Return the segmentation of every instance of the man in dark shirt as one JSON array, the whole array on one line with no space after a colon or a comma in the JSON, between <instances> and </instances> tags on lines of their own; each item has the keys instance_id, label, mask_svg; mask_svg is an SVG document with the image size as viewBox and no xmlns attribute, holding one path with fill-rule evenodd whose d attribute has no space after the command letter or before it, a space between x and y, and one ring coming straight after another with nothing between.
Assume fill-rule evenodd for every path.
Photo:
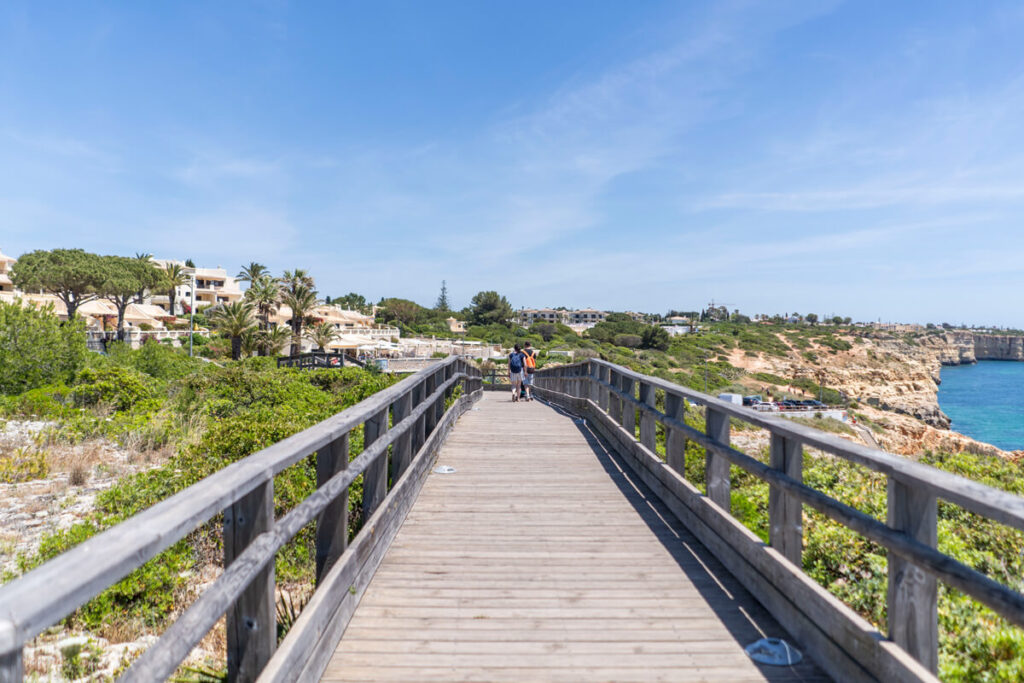
<instances>
[{"instance_id":1,"label":"man in dark shirt","mask_svg":"<svg viewBox=\"0 0 1024 683\"><path fill-rule=\"evenodd\" d=\"M513 352L509 356L509 377L512 388L512 398L513 402L518 402L524 376L525 358L519 345L515 343Z\"/></svg>"}]
</instances>

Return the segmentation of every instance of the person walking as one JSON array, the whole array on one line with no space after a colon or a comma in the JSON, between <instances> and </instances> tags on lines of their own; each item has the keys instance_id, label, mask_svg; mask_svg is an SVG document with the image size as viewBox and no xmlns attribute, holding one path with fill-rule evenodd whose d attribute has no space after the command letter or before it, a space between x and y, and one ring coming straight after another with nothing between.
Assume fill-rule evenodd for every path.
<instances>
[{"instance_id":1,"label":"person walking","mask_svg":"<svg viewBox=\"0 0 1024 683\"><path fill-rule=\"evenodd\" d=\"M515 343L513 351L509 356L509 378L512 389L512 398L513 402L517 402L521 391L524 377L525 357L519 345Z\"/></svg>"},{"instance_id":2,"label":"person walking","mask_svg":"<svg viewBox=\"0 0 1024 683\"><path fill-rule=\"evenodd\" d=\"M524 370L523 383L525 390L525 397L527 401L533 401L532 389L536 364L536 351L532 349L530 341L526 341L522 352L524 356Z\"/></svg>"}]
</instances>

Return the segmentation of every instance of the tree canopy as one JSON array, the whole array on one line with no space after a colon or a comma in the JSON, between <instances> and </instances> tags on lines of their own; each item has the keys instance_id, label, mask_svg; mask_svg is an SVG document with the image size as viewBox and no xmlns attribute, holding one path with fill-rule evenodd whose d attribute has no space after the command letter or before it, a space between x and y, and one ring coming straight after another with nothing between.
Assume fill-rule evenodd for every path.
<instances>
[{"instance_id":1,"label":"tree canopy","mask_svg":"<svg viewBox=\"0 0 1024 683\"><path fill-rule=\"evenodd\" d=\"M128 305L138 297L138 293L161 286L165 281L166 275L149 260L117 256L101 256L99 263L102 280L99 286L100 294L114 305L118 313L117 331L119 339L124 337L124 316Z\"/></svg>"},{"instance_id":2,"label":"tree canopy","mask_svg":"<svg viewBox=\"0 0 1024 683\"><path fill-rule=\"evenodd\" d=\"M344 309L358 311L364 314L368 312L370 307L365 297L354 292L350 292L344 296L331 299L329 297L327 302L339 306Z\"/></svg>"},{"instance_id":3,"label":"tree canopy","mask_svg":"<svg viewBox=\"0 0 1024 683\"><path fill-rule=\"evenodd\" d=\"M495 291L481 291L472 298L471 305L467 311L468 318L473 326L484 326L495 324L508 325L513 317L513 311L512 307L505 297L500 295Z\"/></svg>"},{"instance_id":4,"label":"tree canopy","mask_svg":"<svg viewBox=\"0 0 1024 683\"><path fill-rule=\"evenodd\" d=\"M102 257L79 249L35 250L21 256L14 265L11 275L13 284L23 291L29 292L41 290L55 295L65 304L69 319L73 319L81 305L98 297L103 278Z\"/></svg>"}]
</instances>

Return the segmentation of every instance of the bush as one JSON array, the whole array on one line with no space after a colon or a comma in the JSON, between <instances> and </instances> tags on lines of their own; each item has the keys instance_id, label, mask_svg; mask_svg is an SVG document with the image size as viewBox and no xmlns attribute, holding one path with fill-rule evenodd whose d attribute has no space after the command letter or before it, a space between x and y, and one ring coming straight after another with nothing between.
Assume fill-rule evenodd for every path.
<instances>
[{"instance_id":1,"label":"bush","mask_svg":"<svg viewBox=\"0 0 1024 683\"><path fill-rule=\"evenodd\" d=\"M138 402L156 397L150 382L141 373L124 367L113 366L105 368L87 368L79 375L79 383L74 389L72 395L77 405L93 406L101 403L108 404L120 411L128 410Z\"/></svg>"},{"instance_id":2,"label":"bush","mask_svg":"<svg viewBox=\"0 0 1024 683\"><path fill-rule=\"evenodd\" d=\"M50 384L71 382L75 374L84 364L87 352L85 342L85 324L80 318L63 324L50 306L41 309L30 305L23 307L19 299L14 303L0 302L0 394L18 394L30 389Z\"/></svg>"},{"instance_id":3,"label":"bush","mask_svg":"<svg viewBox=\"0 0 1024 683\"><path fill-rule=\"evenodd\" d=\"M0 482L11 484L45 478L49 472L49 465L46 452L27 447L23 447L15 450L13 454L5 456L0 456Z\"/></svg>"},{"instance_id":4,"label":"bush","mask_svg":"<svg viewBox=\"0 0 1024 683\"><path fill-rule=\"evenodd\" d=\"M640 346L643 338L639 335L631 334L616 334L613 339L613 343L617 346L629 348L636 348Z\"/></svg>"},{"instance_id":5,"label":"bush","mask_svg":"<svg viewBox=\"0 0 1024 683\"><path fill-rule=\"evenodd\" d=\"M114 364L133 369L157 379L166 380L180 379L204 368L207 364L197 359L188 357L187 351L170 348L150 339L137 350L132 350L127 344L116 342L108 345L107 353L109 358Z\"/></svg>"},{"instance_id":6,"label":"bush","mask_svg":"<svg viewBox=\"0 0 1024 683\"><path fill-rule=\"evenodd\" d=\"M36 388L25 392L6 401L5 412L26 417L38 417L52 419L63 417L69 414L71 399L71 390L63 384L56 384Z\"/></svg>"}]
</instances>

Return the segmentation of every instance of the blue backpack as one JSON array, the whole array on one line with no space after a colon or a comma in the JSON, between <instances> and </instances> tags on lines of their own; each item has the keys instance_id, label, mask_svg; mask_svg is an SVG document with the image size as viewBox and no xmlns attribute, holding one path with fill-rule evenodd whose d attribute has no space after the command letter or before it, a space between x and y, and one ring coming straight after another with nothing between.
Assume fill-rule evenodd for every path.
<instances>
[{"instance_id":1,"label":"blue backpack","mask_svg":"<svg viewBox=\"0 0 1024 683\"><path fill-rule=\"evenodd\" d=\"M510 372L515 373L523 372L523 355L518 352L513 352L509 357L509 366Z\"/></svg>"}]
</instances>

